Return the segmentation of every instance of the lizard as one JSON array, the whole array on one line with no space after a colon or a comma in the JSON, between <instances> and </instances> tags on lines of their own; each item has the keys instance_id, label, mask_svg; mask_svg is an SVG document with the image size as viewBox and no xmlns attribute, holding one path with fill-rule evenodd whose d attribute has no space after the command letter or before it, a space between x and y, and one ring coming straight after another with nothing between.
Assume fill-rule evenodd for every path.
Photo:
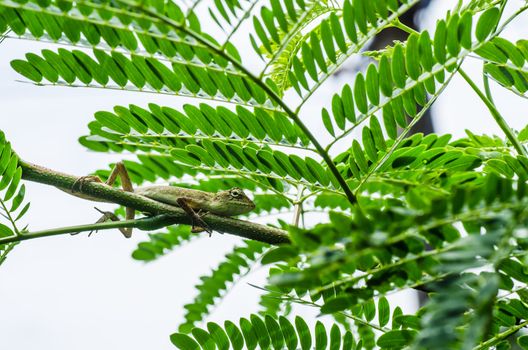
<instances>
[{"instance_id":1,"label":"lizard","mask_svg":"<svg viewBox=\"0 0 528 350\"><path fill-rule=\"evenodd\" d=\"M78 197L95 201L103 201L101 200L81 193L77 190L82 190L83 183L88 182L96 182L111 186L114 184L118 176L121 180L122 190L132 192L156 201L179 207L185 211L192 220L192 231L197 232L206 231L211 235L211 230L203 220L201 216L207 213L223 216L234 216L250 212L255 208L255 204L240 188L236 187L214 193L199 190L167 185L158 185L138 187L134 189L127 170L123 162L116 163L105 183L97 176L90 175L86 176L82 176L77 179L70 189L61 189L64 191ZM104 215L97 221L98 223L110 220L115 221L119 220L115 214L111 212L105 212L95 208ZM134 219L135 215L135 208L126 207L126 220ZM132 227L128 228L118 228L126 238L130 238L132 233Z\"/></svg>"}]
</instances>

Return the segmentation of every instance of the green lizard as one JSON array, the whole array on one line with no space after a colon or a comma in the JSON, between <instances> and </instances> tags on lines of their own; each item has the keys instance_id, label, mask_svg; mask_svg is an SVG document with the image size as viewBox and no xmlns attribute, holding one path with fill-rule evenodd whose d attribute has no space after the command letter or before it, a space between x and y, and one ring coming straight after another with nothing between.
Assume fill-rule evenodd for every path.
<instances>
[{"instance_id":1,"label":"green lizard","mask_svg":"<svg viewBox=\"0 0 528 350\"><path fill-rule=\"evenodd\" d=\"M117 162L105 184L111 187L119 176L124 191L132 192L163 203L180 207L191 217L193 224L193 232L207 231L211 234L211 230L201 217L201 214L208 213L223 216L233 216L243 214L251 211L255 208L255 204L244 193L240 188L233 188L215 193L173 186L147 186L134 189L131 182L128 172L122 162ZM67 192L78 197L95 201L100 201L102 200L77 192L76 189L82 189L82 186L86 181L104 183L98 176L84 176L78 178L70 190L64 190ZM105 215L97 222L102 222L110 220L114 221L119 220L112 212L104 212L95 208ZM135 209L126 207L126 219L129 220L135 218ZM132 228L120 228L120 230L126 238L131 237L132 232Z\"/></svg>"}]
</instances>

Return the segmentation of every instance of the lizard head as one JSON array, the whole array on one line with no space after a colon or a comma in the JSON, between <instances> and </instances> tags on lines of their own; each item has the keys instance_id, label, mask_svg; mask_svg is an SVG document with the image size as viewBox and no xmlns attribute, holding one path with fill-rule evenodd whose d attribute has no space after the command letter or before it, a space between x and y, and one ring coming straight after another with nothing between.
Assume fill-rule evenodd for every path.
<instances>
[{"instance_id":1,"label":"lizard head","mask_svg":"<svg viewBox=\"0 0 528 350\"><path fill-rule=\"evenodd\" d=\"M218 215L229 216L233 216L245 213L252 211L255 207L255 205L251 199L245 195L241 188L236 187L228 190L220 191L216 194L213 200L212 206L214 206L211 211Z\"/></svg>"}]
</instances>

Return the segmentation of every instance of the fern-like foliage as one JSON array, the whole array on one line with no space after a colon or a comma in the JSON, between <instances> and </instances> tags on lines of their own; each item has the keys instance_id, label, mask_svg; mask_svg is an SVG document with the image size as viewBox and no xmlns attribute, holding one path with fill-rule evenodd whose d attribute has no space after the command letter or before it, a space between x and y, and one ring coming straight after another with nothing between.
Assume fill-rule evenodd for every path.
<instances>
[{"instance_id":1,"label":"fern-like foliage","mask_svg":"<svg viewBox=\"0 0 528 350\"><path fill-rule=\"evenodd\" d=\"M291 246L272 250L273 258L265 261L288 261L292 267L272 276L272 283L282 286L284 294L295 293L301 296L309 292L311 300L322 300L321 312L332 313L351 309L361 301L382 295L396 288L411 287L439 293L425 309L422 319L425 338L416 340L426 348L442 348L449 342L474 345L499 331L498 327L493 328L493 301L500 289L510 292L514 284L515 275L502 273L503 264L514 266L517 262L507 262L502 259L516 251L522 254L524 242L522 231L525 224L524 207L526 199L524 183L515 184L492 173L481 178L477 187L472 181L454 186L447 194L426 197L413 190L408 192L406 201L399 204L392 199L390 208L384 205L369 208L368 216L354 209L351 216L335 212L330 213L330 223L318 225L311 229L290 231L298 250L293 250ZM494 267L494 273L467 274L466 270L484 267ZM463 325L469 334L453 333L452 329ZM462 224L468 236L463 235L455 223ZM405 345L410 345L415 337L407 337ZM305 252L306 259L299 260L301 250ZM446 327L446 318L454 324ZM294 268L301 263L305 268ZM441 332L451 333L449 338ZM475 324L470 322L473 316Z\"/></svg>"},{"instance_id":2,"label":"fern-like foliage","mask_svg":"<svg viewBox=\"0 0 528 350\"><path fill-rule=\"evenodd\" d=\"M486 85L489 78L523 98L528 90L528 45L524 37L515 43L502 37L503 29L528 8L524 2L507 18L504 0L461 2L438 20L433 30L418 32L406 27L397 19L420 1L416 0L354 0L332 1L290 0L227 0L178 2L159 0L136 1L0 0L0 32L7 38L21 38L63 44L12 60L11 67L34 84L73 86L155 93L191 98L179 108L157 104L117 106L112 110L96 112L86 134L78 140L89 150L136 156L125 162L133 184L164 183L211 192L237 187L253 192L256 209L244 219L269 216L274 224L287 230L292 243L270 249L264 243L248 242L236 247L197 285L198 295L189 305L180 332L171 336L172 343L181 349L303 349L500 348L508 336L516 337L519 345L526 346L527 338L517 336L528 324L526 212L528 168L528 128L516 131L509 127L493 102L489 89L482 93L462 69L462 63L473 58L482 63ZM463 76L484 102L506 137L477 135L468 130L466 137L455 140L449 135L408 134L458 73ZM263 289L261 317L254 314L238 323L207 323L207 330L198 327L238 278L250 273L257 262L269 266L269 277ZM24 233L14 225L27 210L18 159L1 134L0 190L5 191L1 204L12 227L0 225L0 263L13 245L4 244ZM305 103L350 57L363 54L367 43L389 26L409 32L408 39L366 54L373 60L333 95L321 110L306 110ZM196 237L188 228L172 227L153 233L131 254L137 260L152 261ZM399 306L390 304L389 294L411 288L427 293L431 300L416 313L405 316ZM336 320L329 330L319 321L311 329L302 318L287 319L294 303L314 307ZM240 36L250 41L254 52L234 46ZM208 34L201 29L203 21L210 21L219 29ZM304 122L309 118L319 122L319 130L310 130ZM311 213L319 215L318 224L303 224ZM109 177L109 168L95 171L102 178Z\"/></svg>"},{"instance_id":3,"label":"fern-like foliage","mask_svg":"<svg viewBox=\"0 0 528 350\"><path fill-rule=\"evenodd\" d=\"M312 331L302 318L297 317L293 325L287 318L281 317L276 319L268 315L265 319L253 314L248 318L241 318L238 326L230 321L225 321L223 327L210 321L207 325L207 330L195 327L192 331L192 336L181 333L171 334L171 341L178 349L207 349L213 347L221 349L254 349L258 347L266 349L271 347L275 349L339 349L342 345L342 349L361 349L361 344L357 344L351 332L342 333L338 326L334 324L328 332L324 324L318 321Z\"/></svg>"},{"instance_id":4,"label":"fern-like foliage","mask_svg":"<svg viewBox=\"0 0 528 350\"><path fill-rule=\"evenodd\" d=\"M487 61L484 67L485 72L493 79L503 86L524 97L525 97L528 90L528 40L520 40L515 44L503 38L498 37L493 40L486 43L482 48L477 51L478 55Z\"/></svg>"},{"instance_id":5,"label":"fern-like foliage","mask_svg":"<svg viewBox=\"0 0 528 350\"><path fill-rule=\"evenodd\" d=\"M211 306L217 304L224 295L230 284L236 283L236 279L248 274L255 263L262 253L268 246L260 242L246 241L244 245L236 247L229 253L225 255L225 259L217 268L213 269L211 275L201 277L201 283L195 287L199 293L194 299L193 302L184 306L186 310L185 318L185 322L180 325L179 331L183 333L188 333L192 331L196 323L200 322L210 311Z\"/></svg>"},{"instance_id":6,"label":"fern-like foliage","mask_svg":"<svg viewBox=\"0 0 528 350\"><path fill-rule=\"evenodd\" d=\"M19 222L28 210L30 203L25 203L25 186L21 182L22 170L20 166L18 157L12 149L10 142L7 141L3 132L0 132L0 206L0 214L4 223L0 223L0 239L10 240L10 239L24 234L26 228L19 228ZM16 241L5 243L0 242L0 265L4 262L8 254L14 247L17 243Z\"/></svg>"},{"instance_id":7,"label":"fern-like foliage","mask_svg":"<svg viewBox=\"0 0 528 350\"><path fill-rule=\"evenodd\" d=\"M167 232L158 232L149 234L149 241L140 242L135 250L133 251L132 256L134 259L147 262L152 261L167 253L169 251L197 237L191 234L189 227L177 226L179 227L169 227Z\"/></svg>"}]
</instances>

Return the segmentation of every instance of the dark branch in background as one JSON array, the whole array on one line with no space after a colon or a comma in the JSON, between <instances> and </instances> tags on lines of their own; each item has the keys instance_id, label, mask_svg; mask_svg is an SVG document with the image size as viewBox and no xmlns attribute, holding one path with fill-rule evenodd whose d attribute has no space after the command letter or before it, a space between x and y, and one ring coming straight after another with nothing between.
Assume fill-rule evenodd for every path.
<instances>
[{"instance_id":1,"label":"dark branch in background","mask_svg":"<svg viewBox=\"0 0 528 350\"><path fill-rule=\"evenodd\" d=\"M366 49L367 50L379 50L394 44L394 41L404 41L408 38L408 33L396 27L389 27L380 32L374 39ZM400 22L409 27L416 30L420 30L419 21L419 15L431 5L432 1L430 0L421 1L409 10L399 17ZM429 134L434 132L431 109L429 108L418 122L411 128L410 132L411 134L420 133ZM347 74L347 76L351 69L354 75L359 67L349 67L335 73L336 78L340 74ZM424 305L428 299L426 293L420 290L418 294L419 304Z\"/></svg>"},{"instance_id":2,"label":"dark branch in background","mask_svg":"<svg viewBox=\"0 0 528 350\"><path fill-rule=\"evenodd\" d=\"M185 212L180 208L152 200L142 196L107 186L103 184L92 182L86 182L78 192L105 202L110 202L133 208L137 210L157 216L151 219L150 226L148 219L132 220L128 222L131 227L137 227L141 229L152 229L153 226L157 228L173 224L180 224L191 225L191 220ZM207 214L202 218L214 231L236 235L245 238L271 244L291 243L286 231L268 226L228 217L224 217L211 214ZM62 173L36 165L21 161L19 163L23 171L21 176L24 180L36 182L53 186L59 188L70 190L78 177ZM43 231L36 236L37 232L26 236L22 235L12 241L25 240L28 236L35 237L50 236L55 232L61 230L61 233L78 232L93 229L94 225L84 225L88 229L79 230L79 226L72 227L76 230L67 230L71 228ZM106 228L123 227L126 223L114 223L96 227ZM48 233L43 235L42 232Z\"/></svg>"},{"instance_id":3,"label":"dark branch in background","mask_svg":"<svg viewBox=\"0 0 528 350\"><path fill-rule=\"evenodd\" d=\"M409 34L398 28L392 27L384 30L377 36L375 38L371 45L371 49L381 49L392 44L394 40L405 41ZM432 2L429 0L424 0L399 17L399 20L405 25L413 29L418 30L420 29L419 22L419 14L427 8ZM429 134L434 132L431 109L429 107L422 118L411 128L410 132L411 134L420 133ZM424 306L428 299L427 292L423 290L417 289L418 295L418 302L420 306Z\"/></svg>"},{"instance_id":4,"label":"dark branch in background","mask_svg":"<svg viewBox=\"0 0 528 350\"><path fill-rule=\"evenodd\" d=\"M420 2L404 14L398 19L405 25L416 30L420 30L419 21L419 14L426 9L431 4L431 0L425 0ZM409 34L400 29L392 27L383 31L377 36L372 44L376 50L388 45L387 41L391 41L396 40L405 41ZM431 109L432 108L428 108L422 118L411 128L410 132L411 134L420 133L429 134L434 132ZM417 289L418 295L418 302L421 307L428 301L428 295L426 291Z\"/></svg>"}]
</instances>

